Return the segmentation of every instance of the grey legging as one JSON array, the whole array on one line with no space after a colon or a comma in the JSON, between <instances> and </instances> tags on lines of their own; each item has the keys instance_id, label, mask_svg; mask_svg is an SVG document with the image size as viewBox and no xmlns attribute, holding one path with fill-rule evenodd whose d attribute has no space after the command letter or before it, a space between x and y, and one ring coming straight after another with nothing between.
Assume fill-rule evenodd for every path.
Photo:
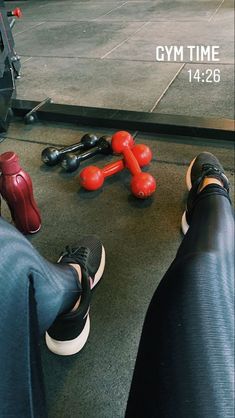
<instances>
[{"instance_id":1,"label":"grey legging","mask_svg":"<svg viewBox=\"0 0 235 418\"><path fill-rule=\"evenodd\" d=\"M43 258L38 253L24 236L0 217L0 333L1 337L0 344L0 418L43 418L47 416L46 412L39 343L40 334L44 333L54 321L57 315L64 311L69 310L78 298L81 290L75 270L70 266L49 263Z\"/></svg>"}]
</instances>

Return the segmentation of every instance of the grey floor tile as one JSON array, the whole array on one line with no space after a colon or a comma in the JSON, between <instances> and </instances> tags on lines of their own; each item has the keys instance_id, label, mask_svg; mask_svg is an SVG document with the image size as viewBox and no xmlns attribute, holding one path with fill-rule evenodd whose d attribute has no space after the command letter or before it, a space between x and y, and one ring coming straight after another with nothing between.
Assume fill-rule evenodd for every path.
<instances>
[{"instance_id":1,"label":"grey floor tile","mask_svg":"<svg viewBox=\"0 0 235 418\"><path fill-rule=\"evenodd\" d=\"M154 111L154 112L204 117L234 118L233 75L233 65L222 65L209 67L205 65L188 64L182 71L166 93ZM193 72L200 68L201 73L206 71L209 68L216 68L220 69L221 79L219 83L198 82L194 80L190 84L188 70L192 69Z\"/></svg>"},{"instance_id":2,"label":"grey floor tile","mask_svg":"<svg viewBox=\"0 0 235 418\"><path fill-rule=\"evenodd\" d=\"M113 50L108 53L105 58L110 60L114 60L116 59L120 60L141 61L149 61L156 62L156 48L157 44L151 40L147 41L143 40L133 40L131 38Z\"/></svg>"},{"instance_id":3,"label":"grey floor tile","mask_svg":"<svg viewBox=\"0 0 235 418\"><path fill-rule=\"evenodd\" d=\"M28 56L24 56L20 58L21 66L22 67L23 66L25 62L29 61L29 60L33 58Z\"/></svg>"},{"instance_id":4,"label":"grey floor tile","mask_svg":"<svg viewBox=\"0 0 235 418\"><path fill-rule=\"evenodd\" d=\"M234 26L234 1L232 0L224 0L224 2L221 2L221 7L219 7L217 11L213 14L212 19L212 21L219 22L226 24L226 22L233 23Z\"/></svg>"},{"instance_id":5,"label":"grey floor tile","mask_svg":"<svg viewBox=\"0 0 235 418\"><path fill-rule=\"evenodd\" d=\"M167 21L171 20L176 21L187 21L208 20L216 9L220 2L212 0L206 1L193 1L181 0L176 2L155 0L157 1L133 2L128 2L121 7L108 14L108 15L100 18L103 20L115 20L136 21L140 20L151 21L156 21L163 20Z\"/></svg>"},{"instance_id":6,"label":"grey floor tile","mask_svg":"<svg viewBox=\"0 0 235 418\"><path fill-rule=\"evenodd\" d=\"M30 5L22 6L22 10L24 14L24 18L34 20L57 21L65 21L69 22L74 21L78 21L95 19L108 13L112 10L114 10L124 3L124 1L106 1L86 2L80 1L76 2L72 1L60 2L55 1L43 2L39 1L37 4L33 3Z\"/></svg>"},{"instance_id":7,"label":"grey floor tile","mask_svg":"<svg viewBox=\"0 0 235 418\"><path fill-rule=\"evenodd\" d=\"M35 2L33 1L21 0L20 2L18 1L5 1L5 9L8 10L6 11L15 9L16 7L20 7L23 13L25 9L36 9L39 5L44 3L44 2L39 0Z\"/></svg>"},{"instance_id":8,"label":"grey floor tile","mask_svg":"<svg viewBox=\"0 0 235 418\"><path fill-rule=\"evenodd\" d=\"M225 26L223 22L175 22L173 26L171 22L152 22L146 25L135 34L127 41L108 55L108 59L120 59L147 60L156 61L156 47L159 46L184 46L183 61L187 63L190 59L188 46L212 45L219 46L219 55L220 63L233 63L234 57L234 26L231 19ZM193 62L197 59L194 53ZM180 61L177 55L176 60ZM167 58L165 53L165 61Z\"/></svg>"},{"instance_id":9,"label":"grey floor tile","mask_svg":"<svg viewBox=\"0 0 235 418\"><path fill-rule=\"evenodd\" d=\"M33 27L31 31L18 34L15 38L16 51L21 55L60 57L86 57L97 58L101 57L137 31L143 24L142 22L126 23L114 23L110 24L107 22L80 22L79 25L73 21L69 26L66 22L46 22L37 26Z\"/></svg>"},{"instance_id":10,"label":"grey floor tile","mask_svg":"<svg viewBox=\"0 0 235 418\"><path fill-rule=\"evenodd\" d=\"M146 111L150 110L158 98L176 73L180 66L179 64L160 64L143 62L130 62L106 60L95 60L77 59L33 58L25 63L22 69L22 77L17 84L18 98L41 100L49 96L56 102L89 106Z\"/></svg>"},{"instance_id":11,"label":"grey floor tile","mask_svg":"<svg viewBox=\"0 0 235 418\"><path fill-rule=\"evenodd\" d=\"M17 20L13 28L13 35L15 40L19 34L27 32L43 24L45 22L33 22L25 20ZM32 35L28 33L26 36L28 37Z\"/></svg>"}]
</instances>

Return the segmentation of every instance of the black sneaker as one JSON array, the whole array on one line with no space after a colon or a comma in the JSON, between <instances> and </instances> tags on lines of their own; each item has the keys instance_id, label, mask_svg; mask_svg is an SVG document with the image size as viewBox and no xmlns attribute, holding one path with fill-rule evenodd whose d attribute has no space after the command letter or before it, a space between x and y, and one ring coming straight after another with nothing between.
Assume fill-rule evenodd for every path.
<instances>
[{"instance_id":1,"label":"black sneaker","mask_svg":"<svg viewBox=\"0 0 235 418\"><path fill-rule=\"evenodd\" d=\"M220 180L223 184L224 189L229 193L229 182L224 172L224 170L218 159L212 154L208 152L202 152L196 157L192 160L188 168L186 175L186 184L189 191L186 210L182 217L181 225L183 233L186 234L190 224L190 219L195 200L198 194L198 191L205 177L214 178Z\"/></svg>"},{"instance_id":2,"label":"black sneaker","mask_svg":"<svg viewBox=\"0 0 235 418\"><path fill-rule=\"evenodd\" d=\"M105 251L101 242L95 236L88 236L83 239L77 244L76 248L72 248L66 247L65 251L58 260L58 263L69 264L67 263L79 264L82 272L82 278L81 282L82 288L82 292L79 306L71 311L58 316L46 333L46 342L47 346L53 353L61 355L72 355L79 352L83 347L87 341L90 329L90 323L89 312L91 296L91 291L101 278L103 274L105 263Z\"/></svg>"}]
</instances>

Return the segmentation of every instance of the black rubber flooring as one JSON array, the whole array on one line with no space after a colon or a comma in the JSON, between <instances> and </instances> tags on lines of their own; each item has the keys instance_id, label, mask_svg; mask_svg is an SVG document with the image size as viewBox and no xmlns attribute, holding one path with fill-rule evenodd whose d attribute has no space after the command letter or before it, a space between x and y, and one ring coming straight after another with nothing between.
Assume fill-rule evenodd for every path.
<instances>
[{"instance_id":1,"label":"black rubber flooring","mask_svg":"<svg viewBox=\"0 0 235 418\"><path fill-rule=\"evenodd\" d=\"M125 171L107 180L100 192L88 192L81 189L77 180L77 174L64 174L59 167L50 168L43 166L40 160L41 151L48 144L65 145L75 142L86 132L101 134L111 134L115 131L106 131L98 128L78 127L60 124L39 123L35 125L24 125L22 121L18 120L12 123L5 139L0 145L0 153L10 150L14 151L19 155L22 165L32 178L35 196L42 214L42 228L40 232L29 239L41 253L51 261L55 261L65 245L74 243L83 235L96 233L102 240L107 252L107 264L103 279L94 291L91 309L91 333L87 344L79 354L65 359L48 352L43 339L41 345L49 414L49 418L123 418L140 335L145 313L154 291L173 258L182 239L180 228L181 217L185 204L185 183L184 178L189 161L201 151L208 150L216 154L224 165L233 188L234 170L233 166L234 156L231 142L168 137L137 134L136 143L145 143L151 147L154 158L148 169L156 178L158 186L156 193L149 200L141 201L132 196L129 189L130 175ZM83 164L81 168L90 163L102 166L118 157L104 157L97 157ZM2 215L10 221L9 211L2 201Z\"/></svg>"}]
</instances>

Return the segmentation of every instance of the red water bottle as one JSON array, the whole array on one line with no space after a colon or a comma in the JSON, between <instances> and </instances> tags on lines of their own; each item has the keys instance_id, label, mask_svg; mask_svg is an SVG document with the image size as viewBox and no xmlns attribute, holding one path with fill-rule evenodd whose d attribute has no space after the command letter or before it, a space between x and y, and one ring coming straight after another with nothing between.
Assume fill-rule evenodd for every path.
<instances>
[{"instance_id":1,"label":"red water bottle","mask_svg":"<svg viewBox=\"0 0 235 418\"><path fill-rule=\"evenodd\" d=\"M24 171L22 169L19 164L19 158L15 153L10 151L11 152L6 152L0 155L0 192L2 196L6 201L10 210L12 218L17 228L24 234L32 234L38 232L41 226L41 219L39 210L33 196L32 182L29 175Z\"/></svg>"}]
</instances>

